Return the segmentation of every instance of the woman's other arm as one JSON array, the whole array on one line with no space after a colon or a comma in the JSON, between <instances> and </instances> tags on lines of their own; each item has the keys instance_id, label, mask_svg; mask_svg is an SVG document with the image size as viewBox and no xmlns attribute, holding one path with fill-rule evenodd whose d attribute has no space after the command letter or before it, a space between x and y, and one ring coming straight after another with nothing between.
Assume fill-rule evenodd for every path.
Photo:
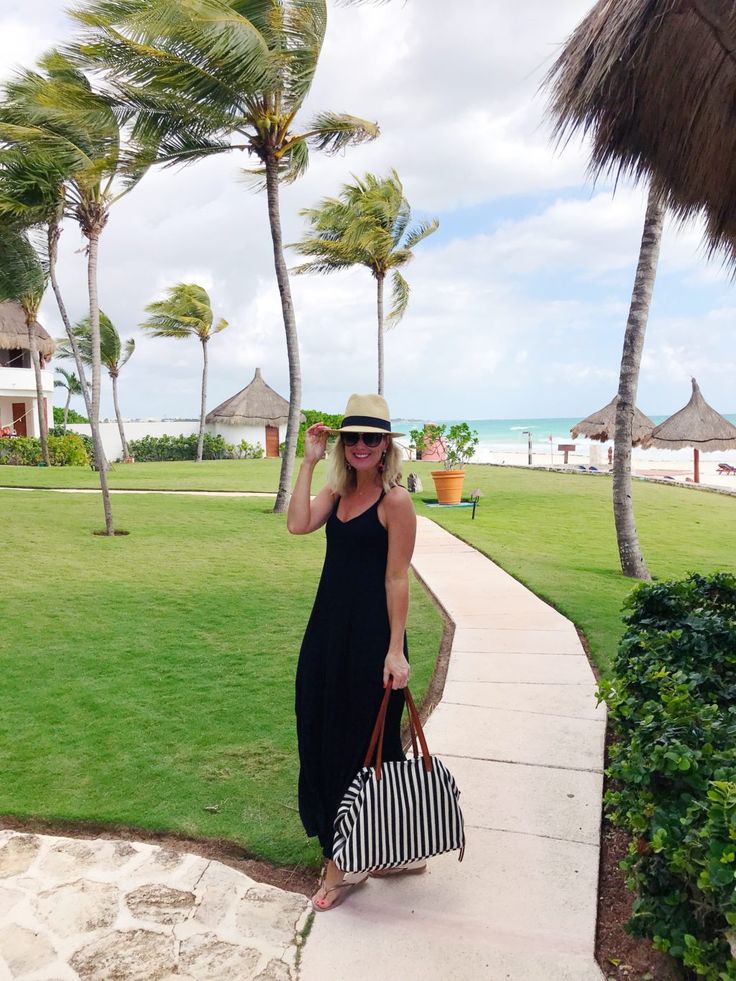
<instances>
[{"instance_id":1,"label":"woman's other arm","mask_svg":"<svg viewBox=\"0 0 736 981\"><path fill-rule=\"evenodd\" d=\"M390 631L389 649L384 664L384 686L388 684L389 676L393 676L392 688L397 689L407 687L409 672L409 665L404 655L403 644L409 604L409 588L408 573L416 536L416 515L410 495L403 487L393 487L383 500L382 508L389 541L385 582Z\"/></svg>"}]
</instances>

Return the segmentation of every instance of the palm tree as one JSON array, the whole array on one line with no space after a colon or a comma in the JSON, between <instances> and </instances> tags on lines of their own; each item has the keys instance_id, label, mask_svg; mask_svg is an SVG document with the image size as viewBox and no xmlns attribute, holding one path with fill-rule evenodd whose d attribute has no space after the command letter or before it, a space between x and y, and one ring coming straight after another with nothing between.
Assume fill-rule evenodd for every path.
<instances>
[{"instance_id":1,"label":"palm tree","mask_svg":"<svg viewBox=\"0 0 736 981\"><path fill-rule=\"evenodd\" d=\"M220 332L228 326L228 322L222 318L215 324L209 295L204 288L196 284L180 283L168 289L165 299L152 302L145 308L150 317L140 325L142 329L149 330L153 337L180 338L196 337L202 345L203 365L201 390L200 423L197 450L197 462L202 462L206 406L206 398L208 374L208 342L213 335Z\"/></svg>"},{"instance_id":2,"label":"palm tree","mask_svg":"<svg viewBox=\"0 0 736 981\"><path fill-rule=\"evenodd\" d=\"M614 439L613 488L613 509L621 567L624 575L643 580L652 579L643 555L636 528L632 493L631 460L634 414L641 360L660 248L665 210L660 197L654 190L650 190L629 313L626 326L620 370Z\"/></svg>"},{"instance_id":3,"label":"palm tree","mask_svg":"<svg viewBox=\"0 0 736 981\"><path fill-rule=\"evenodd\" d=\"M127 460L130 456L118 399L118 378L121 370L129 360L135 349L135 340L131 337L123 344L116 328L107 315L100 309L100 351L101 365L106 369L111 380L114 406L121 443L123 460ZM73 335L78 346L83 363L88 366L92 364L92 344L90 318L86 317L73 328ZM66 340L58 342L57 358L71 358L73 354L70 343Z\"/></svg>"},{"instance_id":4,"label":"palm tree","mask_svg":"<svg viewBox=\"0 0 736 981\"><path fill-rule=\"evenodd\" d=\"M307 168L309 146L333 153L378 135L377 125L349 115L321 111L303 128L295 120L311 87L326 29L326 0L93 0L74 15L91 30L78 49L97 68L106 68L123 106L138 113L134 133L140 143L157 147L158 156L171 164L188 163L214 154L239 150L256 158L267 198L275 271L279 289L289 365L290 399L285 448L274 511L285 512L289 499L299 425L302 387L297 330L288 272L284 257L280 217L279 184L295 180Z\"/></svg>"},{"instance_id":5,"label":"palm tree","mask_svg":"<svg viewBox=\"0 0 736 981\"><path fill-rule=\"evenodd\" d=\"M42 456L44 463L49 466L48 432L45 412L41 366L35 332L35 326L39 308L47 286L47 273L43 263L30 241L28 231L6 223L0 227L0 301L12 300L18 302L24 311L28 334L30 355L35 377L37 410Z\"/></svg>"},{"instance_id":6,"label":"palm tree","mask_svg":"<svg viewBox=\"0 0 736 981\"><path fill-rule=\"evenodd\" d=\"M64 180L55 163L52 155L43 151L30 153L27 148L22 152L15 147L0 150L0 219L18 222L27 227L35 227L45 230L49 277L82 385L82 393L89 419L91 409L90 398L84 370L60 288L56 272L59 239L61 234L61 225L64 214Z\"/></svg>"},{"instance_id":7,"label":"palm tree","mask_svg":"<svg viewBox=\"0 0 736 981\"><path fill-rule=\"evenodd\" d=\"M39 61L39 71L22 70L5 84L0 112L0 140L19 152L50 157L63 179L63 212L75 219L87 241L87 274L92 348L90 418L105 515L106 535L114 534L112 512L99 427L101 365L100 356L100 324L97 273L100 236L107 223L111 206L136 185L151 162L141 151L134 158L128 155L122 139L122 129L128 117L107 95L94 91L88 79L68 56L52 50Z\"/></svg>"},{"instance_id":8,"label":"palm tree","mask_svg":"<svg viewBox=\"0 0 736 981\"><path fill-rule=\"evenodd\" d=\"M392 271L392 308L386 320L389 328L399 322L407 309L410 287L398 270L412 260L414 247L438 228L438 219L431 219L410 227L411 209L396 171L392 169L388 177L378 178L370 173L343 186L338 198L325 198L315 209L306 209L300 213L309 220L310 230L300 242L293 246L300 254L313 257L311 261L296 268L297 273L315 272L326 273L359 265L368 267L376 281L378 334L378 393L384 393L384 284L387 274Z\"/></svg>"},{"instance_id":9,"label":"palm tree","mask_svg":"<svg viewBox=\"0 0 736 981\"><path fill-rule=\"evenodd\" d=\"M64 368L58 367L55 370L60 377L55 378L53 386L65 389L67 393L66 402L64 407L63 424L64 431L66 433L69 408L71 399L73 395L83 395L83 390L79 379L75 373L66 371Z\"/></svg>"}]
</instances>

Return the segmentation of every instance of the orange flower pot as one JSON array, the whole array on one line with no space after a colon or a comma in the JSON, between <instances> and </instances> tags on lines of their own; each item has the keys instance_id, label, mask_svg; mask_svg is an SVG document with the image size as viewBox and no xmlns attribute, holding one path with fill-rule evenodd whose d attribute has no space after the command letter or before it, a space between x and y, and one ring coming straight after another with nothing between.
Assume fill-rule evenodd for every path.
<instances>
[{"instance_id":1,"label":"orange flower pot","mask_svg":"<svg viewBox=\"0 0 736 981\"><path fill-rule=\"evenodd\" d=\"M434 482L439 504L456 504L460 503L462 494L462 489L465 476L465 472L461 470L441 470L430 472Z\"/></svg>"}]
</instances>

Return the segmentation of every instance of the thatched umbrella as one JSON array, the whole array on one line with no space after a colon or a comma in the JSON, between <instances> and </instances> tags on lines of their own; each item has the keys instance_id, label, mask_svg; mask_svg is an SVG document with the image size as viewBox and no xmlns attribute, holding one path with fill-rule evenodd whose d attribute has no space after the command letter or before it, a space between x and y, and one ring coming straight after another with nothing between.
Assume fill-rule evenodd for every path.
<instances>
[{"instance_id":1,"label":"thatched umbrella","mask_svg":"<svg viewBox=\"0 0 736 981\"><path fill-rule=\"evenodd\" d=\"M644 446L655 446L674 450L689 447L694 449L694 482L699 484L699 450L710 451L736 449L736 427L717 412L704 400L695 378L692 378L692 396L687 405L654 428L649 438L645 442Z\"/></svg>"},{"instance_id":2,"label":"thatched umbrella","mask_svg":"<svg viewBox=\"0 0 736 981\"><path fill-rule=\"evenodd\" d=\"M553 88L552 109L560 138L581 126L592 138L592 171L611 169L646 180L662 195L664 204L682 219L704 210L707 238L710 250L725 247L730 262L736 262L736 117L732 111L736 82L736 6L732 0L599 0L569 39L547 78Z\"/></svg>"},{"instance_id":3,"label":"thatched umbrella","mask_svg":"<svg viewBox=\"0 0 736 981\"><path fill-rule=\"evenodd\" d=\"M20 304L12 301L0 302L0 348L12 350L30 350L30 344L27 324L24 312ZM41 325L35 322L32 327L36 342L38 352L45 359L51 358L57 346L52 338Z\"/></svg>"},{"instance_id":4,"label":"thatched umbrella","mask_svg":"<svg viewBox=\"0 0 736 981\"><path fill-rule=\"evenodd\" d=\"M278 455L278 427L286 425L288 421L289 402L266 384L262 377L260 368L256 368L254 378L246 387L208 413L205 420L208 423L219 423L236 426L266 426L266 447L267 455ZM269 430L277 429L273 438L269 440ZM299 421L304 422L305 418L302 414ZM275 454L273 450L273 442L275 438Z\"/></svg>"},{"instance_id":5,"label":"thatched umbrella","mask_svg":"<svg viewBox=\"0 0 736 981\"><path fill-rule=\"evenodd\" d=\"M613 438L615 429L615 417L619 397L616 395L611 402L598 411L593 413L572 427L570 431L572 438L576 439L581 436L594 440L605 442ZM632 446L638 445L649 436L654 428L654 423L635 406L632 427Z\"/></svg>"}]
</instances>

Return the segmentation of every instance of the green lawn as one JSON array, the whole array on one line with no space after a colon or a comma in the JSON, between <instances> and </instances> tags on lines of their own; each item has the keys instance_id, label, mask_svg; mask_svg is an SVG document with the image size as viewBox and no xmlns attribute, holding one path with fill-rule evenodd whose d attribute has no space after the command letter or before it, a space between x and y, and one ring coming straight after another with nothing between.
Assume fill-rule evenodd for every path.
<instances>
[{"instance_id":1,"label":"green lawn","mask_svg":"<svg viewBox=\"0 0 736 981\"><path fill-rule=\"evenodd\" d=\"M635 584L620 574L612 510L610 478L487 466L469 466L463 493L480 488L483 494L474 522L469 509L432 509L419 502L435 498L430 472L432 464L414 463L406 467L420 473L425 491L415 497L418 512L433 519L492 558L497 563L575 622L587 636L594 661L603 672L607 671L622 632L620 606ZM650 482L634 481L634 498L638 531L651 574L658 579L682 577L692 571L736 570L736 497L661 485Z\"/></svg>"},{"instance_id":2,"label":"green lawn","mask_svg":"<svg viewBox=\"0 0 736 981\"><path fill-rule=\"evenodd\" d=\"M93 495L0 492L4 512L5 602L0 639L0 674L3 694L0 721L0 814L111 822L233 840L254 853L279 862L317 861L317 848L307 844L296 811L297 762L293 715L293 679L300 642L315 592L324 549L324 536L289 537L283 517L272 515L270 502L255 498L121 496L114 499L116 524L131 531L129 538L105 539L89 533L101 524L99 499ZM413 582L409 630L416 694L425 691L443 632L440 619L419 586Z\"/></svg>"},{"instance_id":3,"label":"green lawn","mask_svg":"<svg viewBox=\"0 0 736 981\"><path fill-rule=\"evenodd\" d=\"M227 460L196 462L116 464L109 470L109 486L118 489L142 489L249 491L276 491L281 461L277 459L256 460ZM0 466L0 487L19 487L99 488L98 474L87 467L26 467Z\"/></svg>"}]
</instances>

